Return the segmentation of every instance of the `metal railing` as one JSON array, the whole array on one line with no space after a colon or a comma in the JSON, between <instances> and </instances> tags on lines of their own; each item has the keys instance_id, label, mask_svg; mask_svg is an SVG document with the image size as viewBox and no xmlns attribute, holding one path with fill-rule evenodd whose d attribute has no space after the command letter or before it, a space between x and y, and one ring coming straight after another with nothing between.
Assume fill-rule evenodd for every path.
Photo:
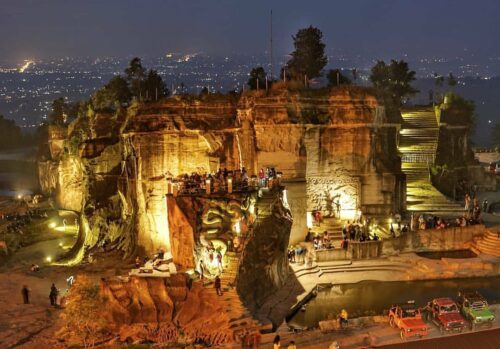
<instances>
[{"instance_id":1,"label":"metal railing","mask_svg":"<svg viewBox=\"0 0 500 349\"><path fill-rule=\"evenodd\" d=\"M403 154L401 157L402 162L413 163L421 163L434 164L435 158L435 154L433 153L431 154Z\"/></svg>"}]
</instances>

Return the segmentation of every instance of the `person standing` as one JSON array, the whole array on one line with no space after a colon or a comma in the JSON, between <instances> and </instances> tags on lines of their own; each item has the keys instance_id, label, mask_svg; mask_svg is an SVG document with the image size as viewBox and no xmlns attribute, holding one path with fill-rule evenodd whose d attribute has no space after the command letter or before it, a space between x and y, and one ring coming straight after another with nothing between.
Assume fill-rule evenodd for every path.
<instances>
[{"instance_id":1,"label":"person standing","mask_svg":"<svg viewBox=\"0 0 500 349\"><path fill-rule=\"evenodd\" d=\"M24 304L30 304L29 299L29 295L30 291L28 287L25 284L22 289L22 293L23 301Z\"/></svg>"},{"instance_id":2,"label":"person standing","mask_svg":"<svg viewBox=\"0 0 500 349\"><path fill-rule=\"evenodd\" d=\"M200 259L199 268L200 276L200 280L204 281L204 276L205 266L203 260L204 259Z\"/></svg>"},{"instance_id":3,"label":"person standing","mask_svg":"<svg viewBox=\"0 0 500 349\"><path fill-rule=\"evenodd\" d=\"M222 296L221 284L221 280L219 276L217 275L214 282L214 287L218 296Z\"/></svg>"},{"instance_id":4,"label":"person standing","mask_svg":"<svg viewBox=\"0 0 500 349\"><path fill-rule=\"evenodd\" d=\"M53 283L50 289L49 297L51 305L52 306L56 306L57 304L57 300L58 294L59 292L54 283Z\"/></svg>"},{"instance_id":5,"label":"person standing","mask_svg":"<svg viewBox=\"0 0 500 349\"><path fill-rule=\"evenodd\" d=\"M290 341L289 345L288 345L287 349L297 349L297 347L294 341Z\"/></svg>"},{"instance_id":6,"label":"person standing","mask_svg":"<svg viewBox=\"0 0 500 349\"><path fill-rule=\"evenodd\" d=\"M223 258L221 253L220 250L217 250L217 254L216 255L218 267L220 273L224 272L223 271L223 269L222 258Z\"/></svg>"},{"instance_id":7,"label":"person standing","mask_svg":"<svg viewBox=\"0 0 500 349\"><path fill-rule=\"evenodd\" d=\"M276 335L273 341L273 349L280 349L281 346L280 341L280 336L278 335Z\"/></svg>"}]
</instances>

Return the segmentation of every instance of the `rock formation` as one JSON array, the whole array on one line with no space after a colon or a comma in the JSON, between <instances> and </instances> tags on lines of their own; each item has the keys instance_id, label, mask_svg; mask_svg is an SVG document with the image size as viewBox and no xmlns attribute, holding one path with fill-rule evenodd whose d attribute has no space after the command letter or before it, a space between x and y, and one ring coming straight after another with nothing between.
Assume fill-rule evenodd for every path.
<instances>
[{"instance_id":1,"label":"rock formation","mask_svg":"<svg viewBox=\"0 0 500 349\"><path fill-rule=\"evenodd\" d=\"M193 283L183 274L177 274L167 278L151 278L131 277L126 280L114 280L110 279L101 281L101 296L106 302L106 308L105 315L114 332L119 333L121 342L131 340L135 342L176 343L182 338L191 342L210 346L221 347L233 341L233 332L230 328L230 319L214 291L203 287L201 283Z\"/></svg>"},{"instance_id":2,"label":"rock formation","mask_svg":"<svg viewBox=\"0 0 500 349\"><path fill-rule=\"evenodd\" d=\"M81 260L85 253L106 242L107 248L123 251L125 256L150 255L161 248L171 253L179 273L162 278L131 277L125 280L103 280L101 292L108 301L110 323L115 323L122 337L155 342L175 342L182 333L191 340L217 346L229 343L240 328L258 328L258 324L248 318L248 310L255 311L283 286L288 276L287 247L304 234L307 212L319 210L328 215L335 215L334 205L340 205L341 218L350 218L360 214L376 214L403 209L404 180L396 150L396 135L400 115L387 112L370 90L356 87L327 90L276 90L248 92L239 97L215 95L200 97L172 97L158 103L134 104L113 114L92 111L76 120L65 130L50 133L45 157L39 161L40 181L45 191L53 194L59 207L80 212L80 236L73 250L73 263ZM275 168L279 173L281 185L271 190L253 190L222 194L178 193L172 189L172 182L185 173L215 172L220 168L239 169L244 167L251 177L262 168ZM213 289L205 289L200 282L191 283L186 275L203 270L205 278L211 280L220 272L216 257L218 252L224 255L223 287L227 297L216 297Z\"/></svg>"},{"instance_id":3,"label":"rock formation","mask_svg":"<svg viewBox=\"0 0 500 349\"><path fill-rule=\"evenodd\" d=\"M150 253L161 247L171 250L174 243L168 221L168 210L166 206L167 180L184 173L212 171L225 167L231 169L245 167L251 176L261 168L272 167L283 174L283 181L292 180L290 196L296 198L290 205L295 221L291 240L295 241L304 233L306 212L319 210L332 215L332 206L341 205L341 218L352 218L359 214L381 214L404 209L404 179L396 149L396 133L400 115L388 112L370 90L358 87L346 87L329 90L297 90L277 89L268 91L247 92L240 97L213 95L203 97L173 97L154 104L134 104L113 114L89 111L87 116L79 118L65 130L49 133L50 155L39 162L41 185L46 192L53 192L60 207L82 212L82 240L89 249L106 239L112 248L120 248L129 254Z\"/></svg>"}]
</instances>

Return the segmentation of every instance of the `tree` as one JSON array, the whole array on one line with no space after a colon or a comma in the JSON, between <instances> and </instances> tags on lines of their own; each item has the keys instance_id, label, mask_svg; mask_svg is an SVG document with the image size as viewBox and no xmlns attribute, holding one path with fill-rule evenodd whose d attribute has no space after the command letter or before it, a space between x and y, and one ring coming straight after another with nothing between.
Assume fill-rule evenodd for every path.
<instances>
[{"instance_id":1,"label":"tree","mask_svg":"<svg viewBox=\"0 0 500 349\"><path fill-rule=\"evenodd\" d=\"M443 86L444 80L445 79L444 76L440 75L439 74L435 72L433 76L434 76L436 88L437 86L438 88Z\"/></svg>"},{"instance_id":2,"label":"tree","mask_svg":"<svg viewBox=\"0 0 500 349\"><path fill-rule=\"evenodd\" d=\"M199 95L201 96L205 96L209 94L209 91L207 87L205 85L201 90Z\"/></svg>"},{"instance_id":3,"label":"tree","mask_svg":"<svg viewBox=\"0 0 500 349\"><path fill-rule=\"evenodd\" d=\"M445 80L444 76L441 75L435 72L434 71L433 78L434 76L434 81L436 88L436 96L438 100L438 103L441 103L443 98L442 89Z\"/></svg>"},{"instance_id":4,"label":"tree","mask_svg":"<svg viewBox=\"0 0 500 349\"><path fill-rule=\"evenodd\" d=\"M448 84L448 86L452 88L456 86L458 81L457 80L451 72L450 72L447 80Z\"/></svg>"},{"instance_id":5,"label":"tree","mask_svg":"<svg viewBox=\"0 0 500 349\"><path fill-rule=\"evenodd\" d=\"M417 93L418 91L411 86L411 82L415 80L415 71L411 71L409 68L408 63L402 60L398 61L392 59L391 62L388 66L384 61L378 61L371 71L370 80L375 87L379 89L393 101L396 105L401 105L404 99Z\"/></svg>"},{"instance_id":6,"label":"tree","mask_svg":"<svg viewBox=\"0 0 500 349\"><path fill-rule=\"evenodd\" d=\"M475 124L475 105L472 100L468 100L461 96L455 93L450 92L446 95L445 102L446 102L443 106L445 112L442 112L441 121L453 125L468 126L470 130L474 130Z\"/></svg>"},{"instance_id":7,"label":"tree","mask_svg":"<svg viewBox=\"0 0 500 349\"><path fill-rule=\"evenodd\" d=\"M19 126L15 124L15 120L5 119L3 115L0 115L0 150L3 150L15 148L21 145L22 140L23 142L23 135Z\"/></svg>"},{"instance_id":8,"label":"tree","mask_svg":"<svg viewBox=\"0 0 500 349\"><path fill-rule=\"evenodd\" d=\"M247 83L251 90L261 89L265 89L266 79L266 73L263 67L259 66L252 69L250 73L250 76Z\"/></svg>"},{"instance_id":9,"label":"tree","mask_svg":"<svg viewBox=\"0 0 500 349\"><path fill-rule=\"evenodd\" d=\"M169 91L162 79L160 75L154 70L150 69L148 72L147 77L144 83L145 96L142 97L149 101L153 100L155 101L161 98L169 95Z\"/></svg>"},{"instance_id":10,"label":"tree","mask_svg":"<svg viewBox=\"0 0 500 349\"><path fill-rule=\"evenodd\" d=\"M50 114L49 115L49 120L51 124L59 125L63 125L66 121L67 120L67 116L66 112L67 110L67 106L65 101L63 97L59 97L52 102L52 110Z\"/></svg>"},{"instance_id":11,"label":"tree","mask_svg":"<svg viewBox=\"0 0 500 349\"><path fill-rule=\"evenodd\" d=\"M500 147L500 123L496 123L492 130L492 143L494 147Z\"/></svg>"},{"instance_id":12,"label":"tree","mask_svg":"<svg viewBox=\"0 0 500 349\"><path fill-rule=\"evenodd\" d=\"M117 108L116 107L129 102L132 96L132 94L128 86L127 81L123 77L119 76L115 76L102 88L96 92L92 98L92 105L95 110L105 110L109 109L113 110Z\"/></svg>"},{"instance_id":13,"label":"tree","mask_svg":"<svg viewBox=\"0 0 500 349\"><path fill-rule=\"evenodd\" d=\"M350 85L351 81L347 76L343 75L339 69L332 69L327 73L328 85L330 87L344 85Z\"/></svg>"},{"instance_id":14,"label":"tree","mask_svg":"<svg viewBox=\"0 0 500 349\"><path fill-rule=\"evenodd\" d=\"M288 67L287 74L289 74L291 78L301 81L304 79L308 80L320 76L322 70L327 63L327 58L325 54L325 45L322 41L323 34L320 30L311 26L307 28L300 29L295 36L293 36L295 50L291 54L292 58L287 63Z\"/></svg>"},{"instance_id":15,"label":"tree","mask_svg":"<svg viewBox=\"0 0 500 349\"><path fill-rule=\"evenodd\" d=\"M358 77L358 73L356 68L354 68L350 71L352 72L352 77L354 82L356 81Z\"/></svg>"},{"instance_id":16,"label":"tree","mask_svg":"<svg viewBox=\"0 0 500 349\"><path fill-rule=\"evenodd\" d=\"M144 87L143 82L146 76L146 69L142 66L141 59L136 57L130 61L129 66L125 69L126 79L129 82L132 95L142 100L143 91Z\"/></svg>"}]
</instances>

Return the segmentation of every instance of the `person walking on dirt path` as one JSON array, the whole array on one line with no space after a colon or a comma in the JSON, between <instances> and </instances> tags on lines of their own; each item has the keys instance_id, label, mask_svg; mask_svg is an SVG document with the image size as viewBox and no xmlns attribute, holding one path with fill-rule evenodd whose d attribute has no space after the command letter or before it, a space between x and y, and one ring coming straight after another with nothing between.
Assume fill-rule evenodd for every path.
<instances>
[{"instance_id":1,"label":"person walking on dirt path","mask_svg":"<svg viewBox=\"0 0 500 349\"><path fill-rule=\"evenodd\" d=\"M50 289L49 297L51 305L52 306L56 306L57 304L57 300L58 294L59 292L54 283L53 283Z\"/></svg>"},{"instance_id":2,"label":"person walking on dirt path","mask_svg":"<svg viewBox=\"0 0 500 349\"><path fill-rule=\"evenodd\" d=\"M21 292L22 293L23 301L24 304L30 304L29 299L29 295L30 291L28 287L25 285L24 285Z\"/></svg>"},{"instance_id":3,"label":"person walking on dirt path","mask_svg":"<svg viewBox=\"0 0 500 349\"><path fill-rule=\"evenodd\" d=\"M214 287L218 296L222 296L221 284L221 280L219 276L216 276L214 283Z\"/></svg>"}]
</instances>

